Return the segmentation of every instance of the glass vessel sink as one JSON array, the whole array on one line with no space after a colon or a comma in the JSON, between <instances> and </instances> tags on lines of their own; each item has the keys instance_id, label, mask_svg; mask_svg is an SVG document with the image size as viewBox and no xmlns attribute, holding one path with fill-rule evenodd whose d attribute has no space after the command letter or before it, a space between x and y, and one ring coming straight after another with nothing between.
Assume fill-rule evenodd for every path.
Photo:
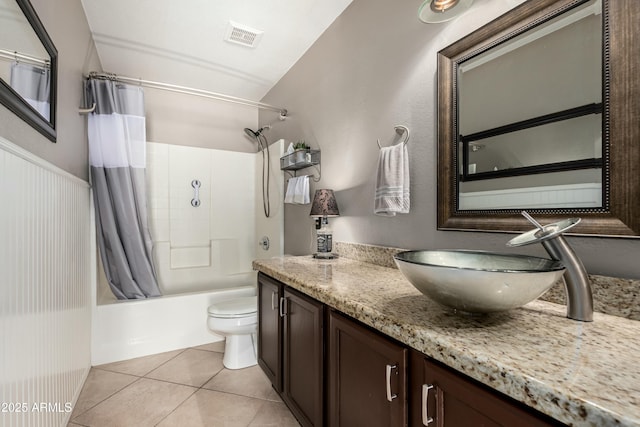
<instances>
[{"instance_id":1,"label":"glass vessel sink","mask_svg":"<svg viewBox=\"0 0 640 427\"><path fill-rule=\"evenodd\" d=\"M563 276L565 268L561 262L543 258L514 254L506 254L482 251L460 250L434 250L430 251L407 251L398 253L394 259L400 271L419 291L440 304L467 313L486 313L504 311L519 307L538 298Z\"/></svg>"}]
</instances>

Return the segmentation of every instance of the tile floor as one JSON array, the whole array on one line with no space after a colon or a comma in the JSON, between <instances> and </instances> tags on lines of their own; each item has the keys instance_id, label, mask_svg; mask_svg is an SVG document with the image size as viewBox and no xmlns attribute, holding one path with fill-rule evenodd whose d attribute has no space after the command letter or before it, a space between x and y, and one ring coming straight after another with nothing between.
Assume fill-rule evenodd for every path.
<instances>
[{"instance_id":1,"label":"tile floor","mask_svg":"<svg viewBox=\"0 0 640 427\"><path fill-rule=\"evenodd\" d=\"M69 426L119 426L147 426L268 427L299 427L298 423L271 386L270 382L258 366L237 370L227 370L222 363L224 342L212 344L97 366L91 369L72 414Z\"/></svg>"}]
</instances>

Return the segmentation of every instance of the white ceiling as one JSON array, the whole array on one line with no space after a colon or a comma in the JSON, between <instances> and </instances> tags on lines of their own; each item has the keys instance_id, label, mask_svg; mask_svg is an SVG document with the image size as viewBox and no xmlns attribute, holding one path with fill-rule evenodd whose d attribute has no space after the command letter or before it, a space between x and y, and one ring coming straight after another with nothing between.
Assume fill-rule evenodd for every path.
<instances>
[{"instance_id":1,"label":"white ceiling","mask_svg":"<svg viewBox=\"0 0 640 427\"><path fill-rule=\"evenodd\" d=\"M83 5L104 71L126 76L196 88L254 100L260 100L353 0L108 0L82 0ZM230 20L265 32L255 49L223 40Z\"/></svg>"}]
</instances>

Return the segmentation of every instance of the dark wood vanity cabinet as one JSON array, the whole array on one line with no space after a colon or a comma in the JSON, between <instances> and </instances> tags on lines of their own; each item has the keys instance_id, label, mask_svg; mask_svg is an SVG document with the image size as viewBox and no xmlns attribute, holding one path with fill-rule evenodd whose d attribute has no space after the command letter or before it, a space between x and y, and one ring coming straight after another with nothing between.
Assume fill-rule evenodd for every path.
<instances>
[{"instance_id":1,"label":"dark wood vanity cabinet","mask_svg":"<svg viewBox=\"0 0 640 427\"><path fill-rule=\"evenodd\" d=\"M323 384L324 370L323 335L324 305L286 287L283 294L283 337L282 344L283 352L282 365L283 373L282 377L283 381L282 397L297 418L303 426L323 426Z\"/></svg>"},{"instance_id":2,"label":"dark wood vanity cabinet","mask_svg":"<svg viewBox=\"0 0 640 427\"><path fill-rule=\"evenodd\" d=\"M269 379L276 391L282 392L282 368L281 364L282 356L282 324L279 310L283 289L283 284L267 276L260 273L258 276L258 351L257 355L258 363Z\"/></svg>"},{"instance_id":3,"label":"dark wood vanity cabinet","mask_svg":"<svg viewBox=\"0 0 640 427\"><path fill-rule=\"evenodd\" d=\"M410 357L411 376L410 381L410 426L415 427L427 426L442 427L477 426L495 427L500 426L509 427L513 426L526 427L559 426L563 425L471 379L427 357L419 352L412 350Z\"/></svg>"},{"instance_id":4,"label":"dark wood vanity cabinet","mask_svg":"<svg viewBox=\"0 0 640 427\"><path fill-rule=\"evenodd\" d=\"M410 350L404 345L259 272L258 277L259 320L258 333L258 362L284 401L303 426L359 427L430 426L434 427L561 426L564 425L414 350Z\"/></svg>"},{"instance_id":5,"label":"dark wood vanity cabinet","mask_svg":"<svg viewBox=\"0 0 640 427\"><path fill-rule=\"evenodd\" d=\"M327 344L328 348L327 419L329 426L342 427L362 426L373 427L377 426L384 427L407 426L407 375L408 351L405 347L353 320L331 310L329 314Z\"/></svg>"},{"instance_id":6,"label":"dark wood vanity cabinet","mask_svg":"<svg viewBox=\"0 0 640 427\"><path fill-rule=\"evenodd\" d=\"M271 380L273 385L292 412L303 426L322 426L324 419L323 385L324 369L324 341L323 336L324 308L323 304L298 292L263 274L259 274L258 279L259 320L258 359L259 364Z\"/></svg>"}]
</instances>

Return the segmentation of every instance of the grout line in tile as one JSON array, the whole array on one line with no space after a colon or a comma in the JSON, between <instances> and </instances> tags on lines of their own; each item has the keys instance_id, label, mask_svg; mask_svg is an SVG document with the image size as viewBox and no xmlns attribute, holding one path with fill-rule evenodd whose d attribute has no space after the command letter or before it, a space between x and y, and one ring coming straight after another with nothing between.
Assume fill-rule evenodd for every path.
<instances>
[{"instance_id":1,"label":"grout line in tile","mask_svg":"<svg viewBox=\"0 0 640 427\"><path fill-rule=\"evenodd\" d=\"M200 389L204 389L204 386L219 374L227 368L223 368L217 372L204 382L199 388ZM208 390L210 389L206 389L204 390Z\"/></svg>"},{"instance_id":2,"label":"grout line in tile","mask_svg":"<svg viewBox=\"0 0 640 427\"><path fill-rule=\"evenodd\" d=\"M201 347L204 345L198 345L200 346L190 347L185 348L187 349L191 349L203 351L207 351L209 352L223 354L224 352L225 351L209 350L201 348L197 348L197 347ZM216 344L214 343L208 343L211 344ZM217 341L220 342L222 341ZM206 345L208 344L203 344Z\"/></svg>"},{"instance_id":3,"label":"grout line in tile","mask_svg":"<svg viewBox=\"0 0 640 427\"><path fill-rule=\"evenodd\" d=\"M279 403L283 403L283 401L281 400L272 400L264 398L253 396L242 394L231 392L212 389L209 389L201 387L200 389L212 392L223 393L223 394L232 395L240 397L244 397L252 399L259 400L265 402Z\"/></svg>"},{"instance_id":4,"label":"grout line in tile","mask_svg":"<svg viewBox=\"0 0 640 427\"><path fill-rule=\"evenodd\" d=\"M134 384L141 380L143 378L134 375L129 375L138 378L136 380L128 384L112 393L89 408L73 417L70 421L76 424L80 424L75 421L74 420L86 413L100 404ZM124 375L128 375L130 374L121 374ZM111 371L105 371L108 372L113 372Z\"/></svg>"},{"instance_id":5,"label":"grout line in tile","mask_svg":"<svg viewBox=\"0 0 640 427\"><path fill-rule=\"evenodd\" d=\"M104 368L96 366L92 366L91 369L102 370L100 371L106 372L115 373L119 374L132 376L138 378L142 378L142 376L134 374L129 373L125 373L118 371Z\"/></svg>"},{"instance_id":6,"label":"grout line in tile","mask_svg":"<svg viewBox=\"0 0 640 427\"><path fill-rule=\"evenodd\" d=\"M91 369L100 370L100 371L114 373L122 375L126 375L138 378L143 378L143 376L138 375L129 373L125 373L108 369L105 369L100 367L92 366Z\"/></svg>"},{"instance_id":7,"label":"grout line in tile","mask_svg":"<svg viewBox=\"0 0 640 427\"><path fill-rule=\"evenodd\" d=\"M153 381L161 382L169 384L177 385L191 388L197 391L200 387L182 383L170 381L169 380L159 379L147 377L142 377L139 379L143 379Z\"/></svg>"},{"instance_id":8,"label":"grout line in tile","mask_svg":"<svg viewBox=\"0 0 640 427\"><path fill-rule=\"evenodd\" d=\"M200 389L198 388L194 388L193 392L189 395L181 402L170 412L164 417L155 424L156 427L158 425L173 413L179 408L189 399L197 393ZM156 380L159 381L163 381L161 380ZM167 382L169 381L165 381L163 382Z\"/></svg>"},{"instance_id":9,"label":"grout line in tile","mask_svg":"<svg viewBox=\"0 0 640 427\"><path fill-rule=\"evenodd\" d=\"M190 347L191 348L186 348L185 351L187 350L191 350L203 352L212 353L219 353L217 352L216 352L208 350L194 348Z\"/></svg>"},{"instance_id":10,"label":"grout line in tile","mask_svg":"<svg viewBox=\"0 0 640 427\"><path fill-rule=\"evenodd\" d=\"M199 386L195 386L191 384L187 384L154 378L148 377L146 376L158 369L162 366L170 361L187 350L190 349L198 351L203 351L211 353L218 353L216 352L211 352L207 350L200 350L189 347L184 349L181 353L177 355L173 358L168 360L162 364L147 373L143 378L153 379L159 381L163 381L169 383L197 388L200 389L212 379L226 368L222 369L212 376L206 380L203 384Z\"/></svg>"},{"instance_id":11,"label":"grout line in tile","mask_svg":"<svg viewBox=\"0 0 640 427\"><path fill-rule=\"evenodd\" d=\"M164 379L160 379L149 377L140 377L140 379L144 379L162 382L170 384L184 386L192 388L198 390L202 388L202 386L195 386L191 384L187 384L168 380Z\"/></svg>"},{"instance_id":12,"label":"grout line in tile","mask_svg":"<svg viewBox=\"0 0 640 427\"><path fill-rule=\"evenodd\" d=\"M104 365L93 366L90 368L98 369L109 372L113 372L125 375L129 375L134 376L139 378L143 378L151 372L157 369L173 359L183 353L187 348L182 349L178 349L169 351L176 351L180 350L181 351L174 356L147 372L143 375L138 375L119 371L110 369L106 369L102 367L100 367ZM126 359L121 362L123 362L135 359L137 358L132 359ZM143 357L148 357L146 356L140 356ZM157 354L152 354L152 356ZM163 353L158 353L161 354ZM116 363L118 362L113 362Z\"/></svg>"},{"instance_id":13,"label":"grout line in tile","mask_svg":"<svg viewBox=\"0 0 640 427\"><path fill-rule=\"evenodd\" d=\"M143 375L144 378L148 378L147 375L163 366L177 357L184 353L187 349L183 349L173 357L167 360L154 368L147 372ZM176 351L178 350L173 350Z\"/></svg>"},{"instance_id":14,"label":"grout line in tile","mask_svg":"<svg viewBox=\"0 0 640 427\"><path fill-rule=\"evenodd\" d=\"M248 424L249 427L256 419L260 413L260 412L266 404L266 401L263 401L261 405L256 412L256 413L249 423Z\"/></svg>"}]
</instances>

